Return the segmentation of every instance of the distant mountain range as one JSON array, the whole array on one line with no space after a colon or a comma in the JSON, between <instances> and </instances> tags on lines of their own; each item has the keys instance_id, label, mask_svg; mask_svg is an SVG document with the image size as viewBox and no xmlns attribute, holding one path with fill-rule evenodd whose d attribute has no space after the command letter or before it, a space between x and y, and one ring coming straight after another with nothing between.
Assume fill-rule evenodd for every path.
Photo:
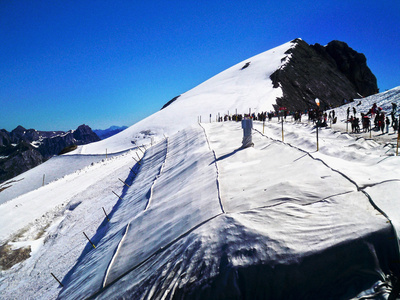
<instances>
[{"instance_id":1,"label":"distant mountain range","mask_svg":"<svg viewBox=\"0 0 400 300\"><path fill-rule=\"evenodd\" d=\"M100 140L100 138L93 132L89 126L83 124L75 130L71 130L67 132L61 131L40 131L33 129L26 129L20 126L9 132L4 129L0 130L0 183L1 183L22 173L40 164L53 156L61 153L65 149L72 149L78 145L82 145Z\"/></svg>"},{"instance_id":2,"label":"distant mountain range","mask_svg":"<svg viewBox=\"0 0 400 300\"><path fill-rule=\"evenodd\" d=\"M125 126L112 126L107 129L101 130L103 129L97 129L93 130L98 136L101 140L105 139L118 133L129 127Z\"/></svg>"}]
</instances>

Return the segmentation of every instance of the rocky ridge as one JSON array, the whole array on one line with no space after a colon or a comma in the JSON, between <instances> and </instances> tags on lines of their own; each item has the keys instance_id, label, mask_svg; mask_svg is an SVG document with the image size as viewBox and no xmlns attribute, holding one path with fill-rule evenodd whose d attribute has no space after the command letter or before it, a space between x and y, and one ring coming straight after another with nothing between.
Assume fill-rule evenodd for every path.
<instances>
[{"instance_id":1,"label":"rocky ridge","mask_svg":"<svg viewBox=\"0 0 400 300\"><path fill-rule=\"evenodd\" d=\"M365 55L357 52L351 48L345 43L340 41L333 41L324 46L319 44L311 45L300 39L295 39L296 46L286 53L291 55L285 65L270 76L275 88L281 87L283 91L283 97L276 99L277 107L286 107L292 111L299 110L303 111L315 107L315 98L320 99L323 109L342 105L346 101L351 101L355 98L359 98L369 96L379 92L376 78L368 67L366 61Z\"/></svg>"},{"instance_id":2,"label":"rocky ridge","mask_svg":"<svg viewBox=\"0 0 400 300\"><path fill-rule=\"evenodd\" d=\"M59 131L40 131L33 129L26 129L20 126L9 132L4 129L0 130L0 183L1 183L22 173L42 163L53 156L58 154L64 149L73 145L81 145L101 140L97 136L88 125L83 124L75 130L71 130L67 132Z\"/></svg>"}]
</instances>

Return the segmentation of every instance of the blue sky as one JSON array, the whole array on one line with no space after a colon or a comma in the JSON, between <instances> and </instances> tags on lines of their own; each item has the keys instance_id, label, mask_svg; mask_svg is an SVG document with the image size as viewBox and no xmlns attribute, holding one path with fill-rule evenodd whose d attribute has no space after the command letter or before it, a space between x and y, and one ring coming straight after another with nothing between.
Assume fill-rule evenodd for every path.
<instances>
[{"instance_id":1,"label":"blue sky","mask_svg":"<svg viewBox=\"0 0 400 300\"><path fill-rule=\"evenodd\" d=\"M10 131L18 125L41 130L72 130L84 123L95 129L108 127L112 125L131 125L160 109L170 99L194 87L218 73L243 60L299 37L310 44L319 43L324 45L334 39L345 41L350 47L366 55L368 65L377 78L380 91L400 86L400 1L332 0L307 1L291 0L270 1L266 0L240 1L234 0L170 1L70 0L1 0L0 8L0 127Z\"/></svg>"}]
</instances>

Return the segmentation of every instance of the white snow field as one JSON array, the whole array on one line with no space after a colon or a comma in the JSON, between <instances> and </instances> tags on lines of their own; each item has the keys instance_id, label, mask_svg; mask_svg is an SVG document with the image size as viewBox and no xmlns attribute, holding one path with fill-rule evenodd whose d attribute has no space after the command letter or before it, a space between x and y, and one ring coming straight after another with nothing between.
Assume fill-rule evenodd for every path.
<instances>
[{"instance_id":1,"label":"white snow field","mask_svg":"<svg viewBox=\"0 0 400 300\"><path fill-rule=\"evenodd\" d=\"M80 147L71 154L57 157L3 184L7 188L0 193L0 293L2 299L81 299L85 298L172 299L362 299L368 298L387 299L391 290L389 278L400 275L398 237L400 230L400 156L395 155L396 135L392 132L383 135L378 132L356 134L346 133L345 115L347 107L336 109L339 121L330 128L319 129L319 151L316 151L316 128L303 117L302 123L284 122L284 139L282 143L282 124L275 119L264 124L254 121L253 139L254 147L241 149L242 130L240 122L215 122L216 114L269 111L282 90L273 88L269 76L284 63L285 51L294 45L288 43L244 61L185 93L168 107L108 139ZM366 112L375 101L389 113L392 101L400 104L400 88L363 99L357 110ZM43 173L47 181L42 187ZM241 69L247 62L251 62L247 68Z\"/></svg>"}]
</instances>

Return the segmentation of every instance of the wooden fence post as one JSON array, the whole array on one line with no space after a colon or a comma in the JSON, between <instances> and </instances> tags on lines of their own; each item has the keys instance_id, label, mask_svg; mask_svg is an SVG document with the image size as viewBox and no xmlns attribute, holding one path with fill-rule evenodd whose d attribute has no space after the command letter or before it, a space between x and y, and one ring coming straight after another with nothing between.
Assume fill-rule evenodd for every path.
<instances>
[{"instance_id":1,"label":"wooden fence post","mask_svg":"<svg viewBox=\"0 0 400 300\"><path fill-rule=\"evenodd\" d=\"M133 172L136 177L137 174L133 169L129 167L129 168L131 171L132 172Z\"/></svg>"},{"instance_id":2,"label":"wooden fence post","mask_svg":"<svg viewBox=\"0 0 400 300\"><path fill-rule=\"evenodd\" d=\"M140 161L139 161L132 156L133 159L140 165L141 165Z\"/></svg>"},{"instance_id":3,"label":"wooden fence post","mask_svg":"<svg viewBox=\"0 0 400 300\"><path fill-rule=\"evenodd\" d=\"M65 287L64 286L61 282L62 281L58 280L58 278L52 273L50 273L53 277L60 285L61 287Z\"/></svg>"},{"instance_id":4,"label":"wooden fence post","mask_svg":"<svg viewBox=\"0 0 400 300\"><path fill-rule=\"evenodd\" d=\"M113 191L112 192L121 200L123 200L120 196Z\"/></svg>"},{"instance_id":5,"label":"wooden fence post","mask_svg":"<svg viewBox=\"0 0 400 300\"><path fill-rule=\"evenodd\" d=\"M104 213L108 221L110 221L110 220L103 206L102 208Z\"/></svg>"},{"instance_id":6,"label":"wooden fence post","mask_svg":"<svg viewBox=\"0 0 400 300\"><path fill-rule=\"evenodd\" d=\"M122 183L128 187L130 187L130 185L129 185L124 181L119 178L118 178Z\"/></svg>"},{"instance_id":7,"label":"wooden fence post","mask_svg":"<svg viewBox=\"0 0 400 300\"><path fill-rule=\"evenodd\" d=\"M93 247L95 250L96 248L96 246L94 244L88 237L85 233L84 231L83 233Z\"/></svg>"}]
</instances>

